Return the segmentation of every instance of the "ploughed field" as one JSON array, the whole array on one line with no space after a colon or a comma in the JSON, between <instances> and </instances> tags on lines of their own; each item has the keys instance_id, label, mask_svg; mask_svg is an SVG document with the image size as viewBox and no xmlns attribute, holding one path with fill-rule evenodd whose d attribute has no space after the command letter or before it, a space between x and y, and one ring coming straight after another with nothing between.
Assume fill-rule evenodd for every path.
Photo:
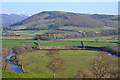
<instances>
[{"instance_id":1,"label":"ploughed field","mask_svg":"<svg viewBox=\"0 0 120 80\"><path fill-rule=\"evenodd\" d=\"M64 60L65 64L64 68L65 67L66 68L62 71L57 71L56 74L56 78L75 78L75 76L78 70L82 70L83 72L87 74L91 74L90 69L91 71L92 67L91 63L93 62L94 56L95 56L99 53L97 51L81 50L60 50L59 52L61 53L57 56L60 57ZM47 51L37 51L35 52L25 53L21 55L18 55L17 57L20 64L22 64L22 67L25 73L32 74L38 76L49 78L52 78L53 76L53 74L51 70L50 70L46 67L49 61L48 55L47 57L46 55ZM112 59L117 61L117 58L113 57L114 58ZM113 64L114 66L114 63Z\"/></svg>"}]
</instances>

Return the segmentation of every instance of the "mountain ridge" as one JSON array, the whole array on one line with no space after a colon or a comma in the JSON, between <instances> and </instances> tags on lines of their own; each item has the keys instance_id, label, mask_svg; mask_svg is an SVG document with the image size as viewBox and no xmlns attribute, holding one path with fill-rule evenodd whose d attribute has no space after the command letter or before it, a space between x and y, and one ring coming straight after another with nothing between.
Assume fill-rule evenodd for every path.
<instances>
[{"instance_id":1,"label":"mountain ridge","mask_svg":"<svg viewBox=\"0 0 120 80\"><path fill-rule=\"evenodd\" d=\"M28 18L21 21L13 24L9 26L12 29L20 30L21 29L59 29L61 27L68 26L83 27L93 28L97 27L101 27L101 28L105 26L107 26L117 28L117 21L118 19L116 15L107 15L91 14L93 15L89 14L83 14L77 13L56 11L44 11L37 14L33 14L35 15L29 17Z\"/></svg>"},{"instance_id":2,"label":"mountain ridge","mask_svg":"<svg viewBox=\"0 0 120 80\"><path fill-rule=\"evenodd\" d=\"M28 16L23 14L20 15L16 14L0 14L0 15L2 18L2 25L5 26L9 25L14 23L25 19L29 17Z\"/></svg>"}]
</instances>

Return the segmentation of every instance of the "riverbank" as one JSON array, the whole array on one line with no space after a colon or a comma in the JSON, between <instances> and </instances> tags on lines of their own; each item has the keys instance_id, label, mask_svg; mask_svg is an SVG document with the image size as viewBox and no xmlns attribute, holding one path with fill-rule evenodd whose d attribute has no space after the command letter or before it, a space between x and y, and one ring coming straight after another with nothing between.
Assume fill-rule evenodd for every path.
<instances>
[{"instance_id":1,"label":"riverbank","mask_svg":"<svg viewBox=\"0 0 120 80\"><path fill-rule=\"evenodd\" d=\"M8 55L4 58L2 58L3 62L4 60L5 62L3 69L4 67L5 69L2 70L8 71L19 73L23 73L22 67L13 63L11 60L11 59L14 55L18 55L16 54L10 54ZM6 70L6 65L9 64L10 65L9 68L11 67L11 69L7 70Z\"/></svg>"}]
</instances>

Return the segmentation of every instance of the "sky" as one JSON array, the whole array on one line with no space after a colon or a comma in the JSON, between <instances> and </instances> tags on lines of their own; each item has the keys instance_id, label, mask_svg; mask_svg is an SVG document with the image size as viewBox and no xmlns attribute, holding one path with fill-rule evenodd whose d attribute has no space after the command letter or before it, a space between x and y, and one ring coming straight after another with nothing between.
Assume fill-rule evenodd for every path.
<instances>
[{"instance_id":1,"label":"sky","mask_svg":"<svg viewBox=\"0 0 120 80\"><path fill-rule=\"evenodd\" d=\"M27 2L6 2L8 1L4 2L6 1L2 2L2 13L7 14L15 13L16 14L22 14L31 15L36 14L43 11L63 11L70 12L79 13L94 14L112 14L110 15L114 14L117 15L118 13L118 2L29 2L31 1Z\"/></svg>"},{"instance_id":2,"label":"sky","mask_svg":"<svg viewBox=\"0 0 120 80\"><path fill-rule=\"evenodd\" d=\"M119 2L119 0L0 0L3 2Z\"/></svg>"}]
</instances>

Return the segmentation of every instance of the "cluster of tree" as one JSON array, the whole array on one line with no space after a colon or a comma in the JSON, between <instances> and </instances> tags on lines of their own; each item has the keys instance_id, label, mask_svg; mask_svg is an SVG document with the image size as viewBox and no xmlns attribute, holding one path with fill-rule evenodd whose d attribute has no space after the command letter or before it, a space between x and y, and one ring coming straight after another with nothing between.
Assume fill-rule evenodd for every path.
<instances>
[{"instance_id":1,"label":"cluster of tree","mask_svg":"<svg viewBox=\"0 0 120 80\"><path fill-rule=\"evenodd\" d=\"M17 53L18 54L22 54L26 52L31 52L35 50L33 46L29 45L25 46L27 45L23 45L22 47L18 46L13 47L8 49L2 48L1 52L2 50L2 57L4 57L8 55L9 54Z\"/></svg>"},{"instance_id":2,"label":"cluster of tree","mask_svg":"<svg viewBox=\"0 0 120 80\"><path fill-rule=\"evenodd\" d=\"M83 32L82 35L84 37L90 37L103 36L113 36L118 35L118 31L116 29L112 29L110 30L103 30L97 33L94 31Z\"/></svg>"},{"instance_id":3,"label":"cluster of tree","mask_svg":"<svg viewBox=\"0 0 120 80\"><path fill-rule=\"evenodd\" d=\"M87 31L89 32L84 31L81 33L80 33L76 31L77 32L73 31L68 31L54 30L50 30L43 34L37 35L39 34L35 35L36 36L32 39L36 40L40 39L41 40L48 40L61 39L67 39L76 38L87 37L91 37L104 36L108 36L117 35L118 34L117 30L113 29L111 30L104 30L97 33L98 32L92 31Z\"/></svg>"},{"instance_id":4,"label":"cluster of tree","mask_svg":"<svg viewBox=\"0 0 120 80\"><path fill-rule=\"evenodd\" d=\"M40 39L41 40L48 40L61 39L65 39L78 38L82 37L82 35L80 34L40 34L42 35L37 35L32 39L36 40Z\"/></svg>"},{"instance_id":5,"label":"cluster of tree","mask_svg":"<svg viewBox=\"0 0 120 80\"><path fill-rule=\"evenodd\" d=\"M107 46L105 48L106 51L109 51L113 53L119 57L120 57L120 53L119 46L115 46L117 45L110 43L112 44L110 44Z\"/></svg>"},{"instance_id":6,"label":"cluster of tree","mask_svg":"<svg viewBox=\"0 0 120 80\"><path fill-rule=\"evenodd\" d=\"M102 27L105 25L103 23L98 20L95 20L86 16L80 15L73 15L73 17L70 13L70 15L68 14L67 18L69 18L64 20L54 23L56 24L50 25L54 27L54 28L64 26L71 26L84 27Z\"/></svg>"},{"instance_id":7,"label":"cluster of tree","mask_svg":"<svg viewBox=\"0 0 120 80\"><path fill-rule=\"evenodd\" d=\"M117 16L113 15L105 15L93 14L95 15L90 15L90 17L95 18L93 19L99 20L103 22L105 26L108 26L117 28L118 26L118 16L116 15Z\"/></svg>"},{"instance_id":8,"label":"cluster of tree","mask_svg":"<svg viewBox=\"0 0 120 80\"><path fill-rule=\"evenodd\" d=\"M99 35L103 36L107 36L118 35L118 30L114 29L110 30L105 30L101 31L101 34Z\"/></svg>"},{"instance_id":9,"label":"cluster of tree","mask_svg":"<svg viewBox=\"0 0 120 80\"><path fill-rule=\"evenodd\" d=\"M0 67L2 67L2 70L7 71L11 71L12 70L10 64L9 65L7 60L2 60L0 64ZM2 63L2 64L1 65L1 63Z\"/></svg>"},{"instance_id":10,"label":"cluster of tree","mask_svg":"<svg viewBox=\"0 0 120 80\"><path fill-rule=\"evenodd\" d=\"M2 34L2 36L19 36L21 35L17 35L14 33L4 33L6 34Z\"/></svg>"}]
</instances>

